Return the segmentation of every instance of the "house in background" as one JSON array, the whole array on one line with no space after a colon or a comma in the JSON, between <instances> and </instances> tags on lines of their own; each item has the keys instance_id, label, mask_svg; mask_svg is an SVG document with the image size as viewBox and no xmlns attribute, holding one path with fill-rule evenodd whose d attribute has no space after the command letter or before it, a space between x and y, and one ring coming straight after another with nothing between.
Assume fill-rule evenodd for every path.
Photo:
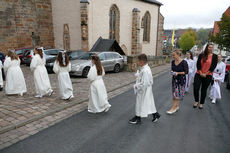
<instances>
[{"instance_id":1,"label":"house in background","mask_svg":"<svg viewBox=\"0 0 230 153\"><path fill-rule=\"evenodd\" d=\"M52 10L54 33L54 37L55 47L74 50L81 49L87 51L91 50L99 38L115 40L119 44L126 55L134 55L142 53L153 56L157 55L159 37L161 33L158 33L159 23L161 17L160 12L161 3L155 0L70 0L66 1L60 0L52 0Z\"/></svg>"}]
</instances>

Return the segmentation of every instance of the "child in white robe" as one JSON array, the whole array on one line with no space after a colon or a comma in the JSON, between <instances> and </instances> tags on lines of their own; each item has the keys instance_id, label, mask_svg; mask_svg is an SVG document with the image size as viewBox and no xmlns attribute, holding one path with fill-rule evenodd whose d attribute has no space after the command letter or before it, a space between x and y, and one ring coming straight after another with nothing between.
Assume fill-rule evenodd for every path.
<instances>
[{"instance_id":1,"label":"child in white robe","mask_svg":"<svg viewBox=\"0 0 230 153\"><path fill-rule=\"evenodd\" d=\"M2 66L2 61L0 59L0 91L4 90L3 89L3 81L2 72L3 64Z\"/></svg>"},{"instance_id":2,"label":"child in white robe","mask_svg":"<svg viewBox=\"0 0 230 153\"><path fill-rule=\"evenodd\" d=\"M57 75L58 73L59 90L60 88L61 99L65 100L69 100L73 98L73 89L72 84L69 73L71 70L71 63L69 61L68 54L67 56L66 52L62 51L63 52L59 52L56 60L54 64L53 70Z\"/></svg>"},{"instance_id":3,"label":"child in white robe","mask_svg":"<svg viewBox=\"0 0 230 153\"><path fill-rule=\"evenodd\" d=\"M147 56L144 54L142 54L138 56L138 66L140 66L141 67L140 72L139 70L135 76L137 77L136 85L135 83L134 88L136 92L136 104L135 108L136 116L129 120L129 123L134 124L140 124L141 122L141 118L146 117L150 114L154 115L153 116L152 122L156 122L160 117L160 115L157 111L155 105L154 99L152 91L153 79L151 70L147 63Z\"/></svg>"},{"instance_id":4,"label":"child in white robe","mask_svg":"<svg viewBox=\"0 0 230 153\"><path fill-rule=\"evenodd\" d=\"M53 91L51 87L50 82L45 64L46 61L44 57L43 56L43 49L41 48L35 48L34 52L35 54L32 59L30 66L30 68L33 72L34 76L34 80L36 91L36 98L41 98L45 95L48 94L50 96L52 95Z\"/></svg>"},{"instance_id":5,"label":"child in white robe","mask_svg":"<svg viewBox=\"0 0 230 153\"><path fill-rule=\"evenodd\" d=\"M8 53L8 55L4 63L4 69L6 76L6 80L5 91L7 95L12 95L17 94L23 96L23 94L27 92L26 84L25 81L23 73L20 67L20 60L18 56L16 54L14 50L9 50Z\"/></svg>"},{"instance_id":6,"label":"child in white robe","mask_svg":"<svg viewBox=\"0 0 230 153\"><path fill-rule=\"evenodd\" d=\"M108 98L106 89L103 81L103 77L105 74L104 70L102 66L99 57L96 55L92 55L91 58L93 66L91 67L87 77L90 81L89 101L88 106L88 112L93 113L99 113L105 111L105 112L109 111L109 110L111 106L108 101Z\"/></svg>"},{"instance_id":7,"label":"child in white robe","mask_svg":"<svg viewBox=\"0 0 230 153\"><path fill-rule=\"evenodd\" d=\"M187 51L186 54L186 58L184 59L187 63L188 64L189 72L190 73L186 74L186 79L185 92L188 92L190 88L192 80L194 76L194 74L195 64L193 59L193 55L191 51Z\"/></svg>"},{"instance_id":8,"label":"child in white robe","mask_svg":"<svg viewBox=\"0 0 230 153\"><path fill-rule=\"evenodd\" d=\"M213 73L213 85L211 86L210 95L209 97L212 99L212 103L214 104L216 103L216 99L221 99L221 93L220 86L222 82L223 84L225 77L225 73L226 65L223 61L222 63L222 56L220 55L218 55L218 63Z\"/></svg>"}]
</instances>

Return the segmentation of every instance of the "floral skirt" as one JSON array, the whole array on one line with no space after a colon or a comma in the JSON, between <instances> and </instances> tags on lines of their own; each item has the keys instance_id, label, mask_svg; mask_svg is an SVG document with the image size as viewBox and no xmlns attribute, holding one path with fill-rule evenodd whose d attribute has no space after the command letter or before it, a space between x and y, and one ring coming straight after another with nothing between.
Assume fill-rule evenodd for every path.
<instances>
[{"instance_id":1,"label":"floral skirt","mask_svg":"<svg viewBox=\"0 0 230 153\"><path fill-rule=\"evenodd\" d=\"M172 89L173 99L183 100L183 99L185 92L185 84L178 83L177 80L173 80L172 83Z\"/></svg>"}]
</instances>

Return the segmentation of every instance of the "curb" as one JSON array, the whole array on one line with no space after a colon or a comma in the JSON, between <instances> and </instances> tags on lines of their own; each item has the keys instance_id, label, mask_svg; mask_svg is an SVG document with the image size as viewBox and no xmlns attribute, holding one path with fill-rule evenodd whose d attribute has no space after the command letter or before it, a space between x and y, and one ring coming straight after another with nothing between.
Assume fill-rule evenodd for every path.
<instances>
[{"instance_id":1,"label":"curb","mask_svg":"<svg viewBox=\"0 0 230 153\"><path fill-rule=\"evenodd\" d=\"M25 120L19 122L14 124L12 124L3 128L0 128L0 134L6 133L7 132L11 130L13 130L26 125L27 124L31 123L37 120L44 118L53 114L69 108L83 103L88 101L89 99L87 98L85 99L84 99L80 101L69 103L65 104L67 105L61 106L53 110L51 110L47 112L40 115L35 116ZM137 81L132 81L128 83L115 88L110 90L109 92L108 90L108 93L112 92L116 90L127 86L136 82ZM154 76L167 71L168 70L163 70L158 73L152 75ZM151 67L153 68L161 65L156 65L158 66Z\"/></svg>"}]
</instances>

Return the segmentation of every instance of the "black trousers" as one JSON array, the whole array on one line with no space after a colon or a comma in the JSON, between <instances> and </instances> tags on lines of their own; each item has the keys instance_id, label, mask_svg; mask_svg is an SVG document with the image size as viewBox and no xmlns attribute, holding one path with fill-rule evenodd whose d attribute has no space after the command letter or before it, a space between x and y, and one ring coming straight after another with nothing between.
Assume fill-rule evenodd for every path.
<instances>
[{"instance_id":1,"label":"black trousers","mask_svg":"<svg viewBox=\"0 0 230 153\"><path fill-rule=\"evenodd\" d=\"M201 102L200 103L200 104L204 104L205 103L206 93L207 95L207 90L209 86L212 81L212 77L211 75L207 75L206 78L201 77L200 74L196 74L194 80L194 97L196 102ZM199 101L199 97L200 87L201 89L201 97L200 101Z\"/></svg>"}]
</instances>

